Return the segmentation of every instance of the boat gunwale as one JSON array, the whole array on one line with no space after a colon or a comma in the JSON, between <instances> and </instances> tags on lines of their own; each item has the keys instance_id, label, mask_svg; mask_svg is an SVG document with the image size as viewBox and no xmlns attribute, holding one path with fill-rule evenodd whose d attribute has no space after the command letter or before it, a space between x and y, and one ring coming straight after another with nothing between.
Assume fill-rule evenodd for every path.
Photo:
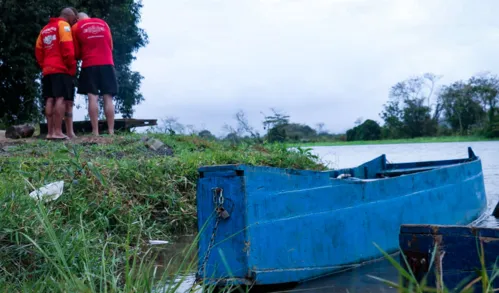
<instances>
[{"instance_id":1,"label":"boat gunwale","mask_svg":"<svg viewBox=\"0 0 499 293\"><path fill-rule=\"evenodd\" d=\"M471 148L468 148L469 157L463 158L440 160L418 161L407 162L389 163L385 154L380 155L369 161L367 161L354 167L350 167L335 169L331 169L320 171L306 169L290 168L283 168L263 165L241 164L226 164L202 166L198 168L198 173L213 172L242 171L252 168L265 168L271 170L282 170L288 172L319 174L330 173L337 171L359 168L367 163L380 158L384 157L385 170L390 171L398 170L404 168L393 168L393 166L401 167L407 165L422 165L418 168L422 167L433 168L425 171L431 171L438 168L439 169L447 167L452 167L458 165L463 165L477 161L481 161L480 157L474 154ZM360 180L373 180L371 179L359 179ZM384 178L377 178L374 180L382 179L386 179Z\"/></svg>"},{"instance_id":2,"label":"boat gunwale","mask_svg":"<svg viewBox=\"0 0 499 293\"><path fill-rule=\"evenodd\" d=\"M307 175L330 174L330 180L352 183L364 183L385 180L396 179L401 176L413 176L417 174L421 174L449 168L454 168L458 166L464 166L481 161L480 157L474 156L470 158L466 158L447 160L421 161L417 162L395 163L386 164L386 168L379 173L387 172L406 171L415 170L415 172L410 172L403 174L378 178L367 178L367 179L355 177L341 178L335 178L331 176L333 172L349 170L361 167L369 161L359 165L356 167L326 170L322 171L318 171L302 169L273 167L265 166L258 166L246 164L232 164L222 165L204 166L199 168L199 173L230 172L244 171L253 168L264 168L275 171L281 170L293 175ZM412 165L410 164L422 164L425 166L410 168L387 168L390 166ZM384 155L376 157L379 158L384 156ZM418 171L419 168L425 168Z\"/></svg>"}]
</instances>

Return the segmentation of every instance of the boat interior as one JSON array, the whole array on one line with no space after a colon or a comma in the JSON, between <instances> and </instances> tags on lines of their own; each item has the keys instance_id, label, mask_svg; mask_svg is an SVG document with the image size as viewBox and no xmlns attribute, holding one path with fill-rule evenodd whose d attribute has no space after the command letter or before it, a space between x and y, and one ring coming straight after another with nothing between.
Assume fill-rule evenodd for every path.
<instances>
[{"instance_id":1,"label":"boat interior","mask_svg":"<svg viewBox=\"0 0 499 293\"><path fill-rule=\"evenodd\" d=\"M350 168L335 170L331 171L331 177L337 179L345 179L347 178L364 180L396 177L404 175L427 171L452 165L460 164L473 161L478 159L471 148L468 148L468 158L448 160L414 162L404 163L388 163L385 155L381 155L381 156L354 168Z\"/></svg>"}]
</instances>

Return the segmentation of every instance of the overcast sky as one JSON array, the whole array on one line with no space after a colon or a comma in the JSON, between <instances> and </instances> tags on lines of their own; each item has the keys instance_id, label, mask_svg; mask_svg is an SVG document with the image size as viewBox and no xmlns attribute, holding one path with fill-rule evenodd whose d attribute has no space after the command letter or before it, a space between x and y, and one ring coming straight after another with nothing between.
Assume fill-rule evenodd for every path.
<instances>
[{"instance_id":1,"label":"overcast sky","mask_svg":"<svg viewBox=\"0 0 499 293\"><path fill-rule=\"evenodd\" d=\"M254 127L261 127L262 112L270 113L270 106L282 110L291 116L291 121L313 125L323 121L331 132L342 132L351 127L358 117L380 121L379 113L387 99L390 87L398 81L427 72L443 75L442 83L468 78L475 73L489 70L498 73L499 59L499 0L238 0L143 0L142 20L141 27L147 31L150 41L147 47L140 50L133 65L145 78L141 87L146 101L136 107L135 118L153 118L178 117L183 124L193 124L199 129L206 128L219 135L225 122L233 123L233 117L238 109L244 109Z\"/></svg>"}]
</instances>

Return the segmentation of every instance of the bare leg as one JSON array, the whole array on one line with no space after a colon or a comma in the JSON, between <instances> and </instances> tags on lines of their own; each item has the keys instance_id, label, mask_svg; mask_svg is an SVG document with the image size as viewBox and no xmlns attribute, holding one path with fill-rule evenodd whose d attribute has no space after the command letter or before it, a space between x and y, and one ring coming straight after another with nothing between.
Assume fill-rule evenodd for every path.
<instances>
[{"instance_id":1,"label":"bare leg","mask_svg":"<svg viewBox=\"0 0 499 293\"><path fill-rule=\"evenodd\" d=\"M54 108L53 110L54 104L54 99L52 98L48 98L46 99L45 112L47 123L47 127L48 131L46 139L52 139L54 134L53 127L53 114Z\"/></svg>"},{"instance_id":2,"label":"bare leg","mask_svg":"<svg viewBox=\"0 0 499 293\"><path fill-rule=\"evenodd\" d=\"M65 101L65 113L64 115L65 119L66 131L67 135L71 138L76 138L73 127L73 102L71 101Z\"/></svg>"},{"instance_id":3,"label":"bare leg","mask_svg":"<svg viewBox=\"0 0 499 293\"><path fill-rule=\"evenodd\" d=\"M88 109L92 127L92 131L93 135L97 136L99 135L98 124L98 104L97 102L98 96L93 94L88 94L88 104L89 102Z\"/></svg>"},{"instance_id":4,"label":"bare leg","mask_svg":"<svg viewBox=\"0 0 499 293\"><path fill-rule=\"evenodd\" d=\"M112 97L111 95L105 95L103 96L104 100L104 109L107 122L108 126L108 131L110 135L114 135L114 111L115 111L113 102Z\"/></svg>"},{"instance_id":5,"label":"bare leg","mask_svg":"<svg viewBox=\"0 0 499 293\"><path fill-rule=\"evenodd\" d=\"M53 124L54 134L53 138L61 139L62 138L68 137L64 135L62 131L62 117L65 109L64 104L64 99L61 97L55 99L54 111L53 116Z\"/></svg>"}]
</instances>

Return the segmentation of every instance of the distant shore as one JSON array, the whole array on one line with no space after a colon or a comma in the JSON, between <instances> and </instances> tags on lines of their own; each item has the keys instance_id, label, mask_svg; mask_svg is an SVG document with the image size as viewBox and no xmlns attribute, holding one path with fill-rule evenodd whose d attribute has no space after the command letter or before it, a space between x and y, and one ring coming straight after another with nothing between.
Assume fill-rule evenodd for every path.
<instances>
[{"instance_id":1,"label":"distant shore","mask_svg":"<svg viewBox=\"0 0 499 293\"><path fill-rule=\"evenodd\" d=\"M408 139L390 139L384 140L362 141L332 141L322 142L300 143L288 143L287 145L290 147L306 147L329 146L336 146L359 145L367 145L390 144L398 144L421 143L440 143L463 142L469 142L492 141L499 141L499 139L490 139L485 137L479 136L445 136L443 137L424 137Z\"/></svg>"}]
</instances>

